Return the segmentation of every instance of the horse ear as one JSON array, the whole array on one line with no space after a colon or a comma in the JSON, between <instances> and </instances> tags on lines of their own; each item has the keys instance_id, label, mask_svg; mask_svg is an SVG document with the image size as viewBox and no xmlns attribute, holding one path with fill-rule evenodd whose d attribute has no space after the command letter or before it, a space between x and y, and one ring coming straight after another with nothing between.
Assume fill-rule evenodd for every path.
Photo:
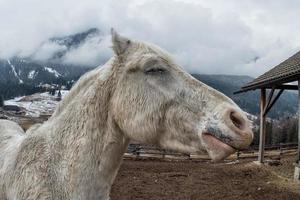
<instances>
[{"instance_id":1,"label":"horse ear","mask_svg":"<svg viewBox=\"0 0 300 200\"><path fill-rule=\"evenodd\" d=\"M120 35L112 28L111 29L112 42L113 46L112 47L116 55L120 55L124 53L131 44L131 40Z\"/></svg>"}]
</instances>

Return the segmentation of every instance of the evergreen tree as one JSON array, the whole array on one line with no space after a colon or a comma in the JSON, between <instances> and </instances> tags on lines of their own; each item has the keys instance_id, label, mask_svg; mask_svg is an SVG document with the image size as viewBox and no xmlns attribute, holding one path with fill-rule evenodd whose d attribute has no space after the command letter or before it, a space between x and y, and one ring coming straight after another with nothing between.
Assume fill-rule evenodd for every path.
<instances>
[{"instance_id":1,"label":"evergreen tree","mask_svg":"<svg viewBox=\"0 0 300 200\"><path fill-rule=\"evenodd\" d=\"M271 145L272 143L272 136L273 138L272 130L273 124L272 119L270 122L266 122L266 135L265 144L267 145Z\"/></svg>"},{"instance_id":2,"label":"evergreen tree","mask_svg":"<svg viewBox=\"0 0 300 200\"><path fill-rule=\"evenodd\" d=\"M4 105L4 99L2 95L0 97L0 107L3 107Z\"/></svg>"}]
</instances>

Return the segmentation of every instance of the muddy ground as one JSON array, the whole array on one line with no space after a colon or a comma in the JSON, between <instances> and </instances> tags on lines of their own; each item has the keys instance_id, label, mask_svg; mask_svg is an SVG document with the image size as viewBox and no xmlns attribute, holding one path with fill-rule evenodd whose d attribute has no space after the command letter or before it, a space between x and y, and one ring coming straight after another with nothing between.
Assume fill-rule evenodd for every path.
<instances>
[{"instance_id":1,"label":"muddy ground","mask_svg":"<svg viewBox=\"0 0 300 200\"><path fill-rule=\"evenodd\" d=\"M224 164L226 163L213 164L208 162L192 161L177 161L143 160L125 160L120 169L111 191L111 200L173 200L177 199L184 200L218 200L222 199L227 200L238 199L249 200L300 200L300 183L296 184L290 179L293 170L292 163L295 157L288 157L280 161L284 164L277 166L273 166L261 167L253 164L252 160L243 160L236 164Z\"/></svg>"}]
</instances>

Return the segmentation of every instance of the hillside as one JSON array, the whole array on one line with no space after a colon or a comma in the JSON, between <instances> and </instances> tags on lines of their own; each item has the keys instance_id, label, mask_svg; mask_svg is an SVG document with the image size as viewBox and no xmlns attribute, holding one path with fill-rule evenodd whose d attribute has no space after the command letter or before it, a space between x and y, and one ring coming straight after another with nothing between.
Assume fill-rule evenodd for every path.
<instances>
[{"instance_id":1,"label":"hillside","mask_svg":"<svg viewBox=\"0 0 300 200\"><path fill-rule=\"evenodd\" d=\"M38 62L24 59L14 58L9 60L0 60L0 95L4 97L5 99L9 99L18 96L26 95L42 91L41 85L46 84L51 84L64 85L70 88L73 82L77 80L80 76L86 72L89 68L78 66L59 64L50 62L46 63Z\"/></svg>"}]
</instances>

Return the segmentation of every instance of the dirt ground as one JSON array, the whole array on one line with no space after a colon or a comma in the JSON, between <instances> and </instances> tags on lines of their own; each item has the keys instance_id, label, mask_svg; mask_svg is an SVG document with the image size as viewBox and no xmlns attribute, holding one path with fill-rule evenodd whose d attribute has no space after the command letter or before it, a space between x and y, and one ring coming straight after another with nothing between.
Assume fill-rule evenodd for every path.
<instances>
[{"instance_id":1,"label":"dirt ground","mask_svg":"<svg viewBox=\"0 0 300 200\"><path fill-rule=\"evenodd\" d=\"M222 199L227 200L237 199L250 200L300 200L300 183L295 183L289 179L292 174L293 167L292 166L293 157L289 157L282 160L283 165L268 167L262 167L255 164L250 160L242 160L237 164L223 163L215 164L207 162L185 161L178 161L142 160L124 160L111 191L111 200L177 200L218 200Z\"/></svg>"}]
</instances>

